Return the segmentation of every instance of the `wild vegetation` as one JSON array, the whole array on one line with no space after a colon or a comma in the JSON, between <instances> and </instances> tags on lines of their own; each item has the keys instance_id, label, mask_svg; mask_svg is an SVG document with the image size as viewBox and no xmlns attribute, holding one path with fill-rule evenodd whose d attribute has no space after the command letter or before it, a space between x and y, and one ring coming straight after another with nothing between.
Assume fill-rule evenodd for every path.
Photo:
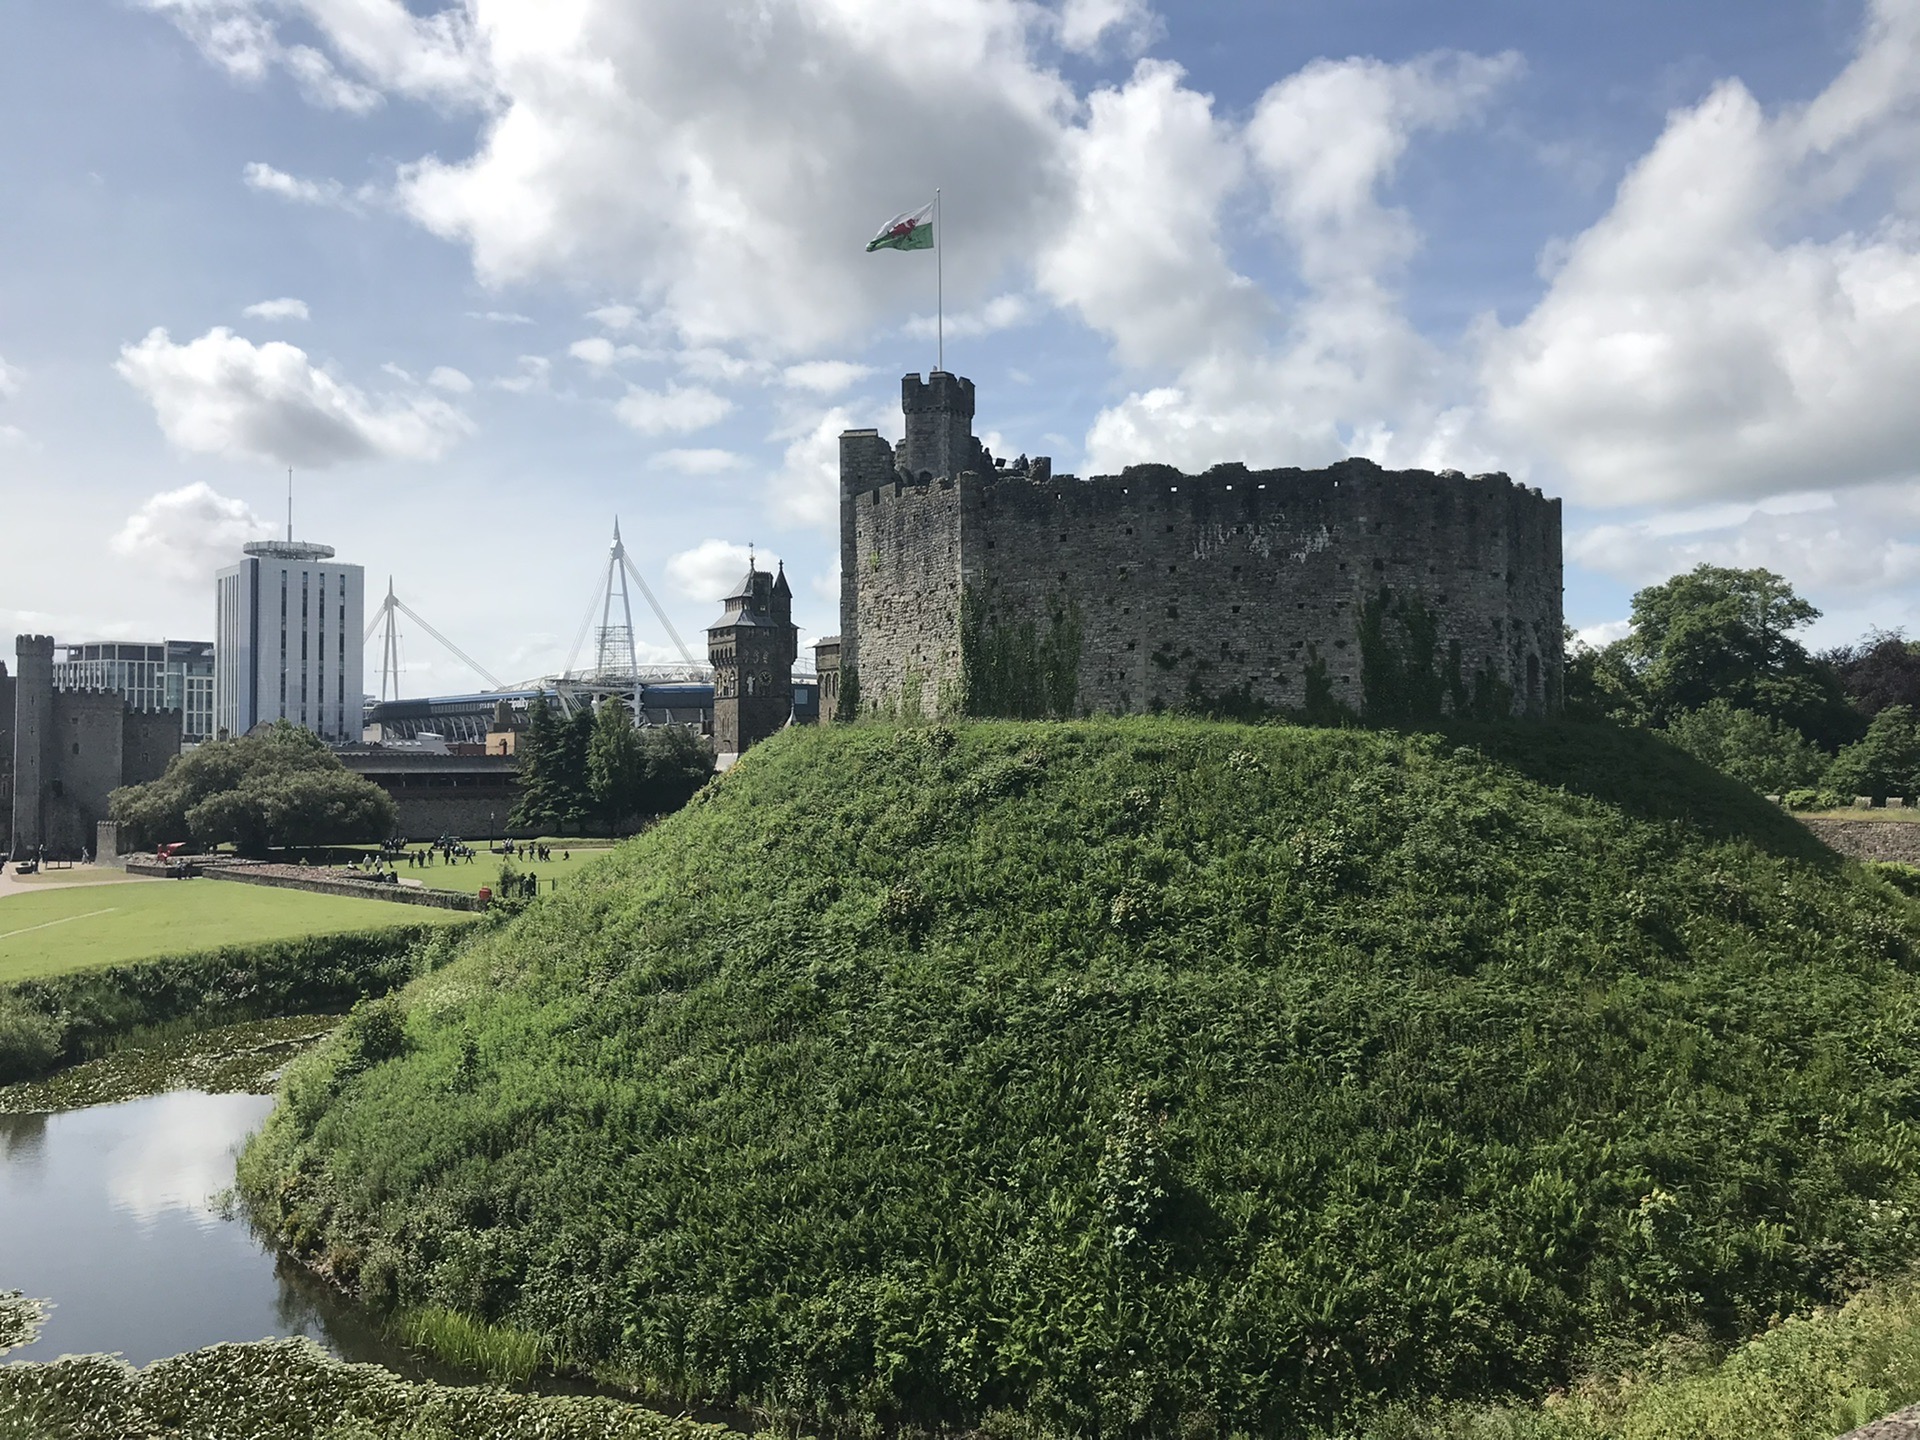
<instances>
[{"instance_id":1,"label":"wild vegetation","mask_svg":"<svg viewBox=\"0 0 1920 1440\"><path fill-rule=\"evenodd\" d=\"M271 849L384 840L397 831L397 808L380 787L350 772L316 734L283 719L249 735L209 741L173 759L161 779L115 790L110 798L110 815L128 828L135 845L148 847L188 839L201 846L232 844L242 855L264 857Z\"/></svg>"},{"instance_id":2,"label":"wild vegetation","mask_svg":"<svg viewBox=\"0 0 1920 1440\"><path fill-rule=\"evenodd\" d=\"M1894 886L1828 853L1784 813L1645 732L1571 724L1412 734L1140 720L790 731L760 747L691 806L342 1030L289 1072L280 1107L241 1162L242 1187L287 1248L380 1309L442 1312L539 1340L549 1357L663 1394L744 1402L856 1434L892 1424L1030 1436L1351 1432L1406 1406L1534 1396L1587 1372L1613 1374L1666 1335L1730 1345L1920 1258L1920 910Z\"/></svg>"},{"instance_id":3,"label":"wild vegetation","mask_svg":"<svg viewBox=\"0 0 1920 1440\"><path fill-rule=\"evenodd\" d=\"M445 960L452 952L451 931L428 923L357 932L318 935L72 972L0 986L0 1084L39 1078L62 1066L93 1058L120 1047L136 1047L219 1026L292 1015L339 1013L366 996L380 996Z\"/></svg>"},{"instance_id":4,"label":"wild vegetation","mask_svg":"<svg viewBox=\"0 0 1920 1440\"><path fill-rule=\"evenodd\" d=\"M178 1034L165 1026L142 1037L142 1043L125 1043L95 1059L56 1070L42 1080L0 1085L0 1114L48 1112L118 1102L177 1089L193 1089L209 1093L269 1093L284 1064L338 1024L341 1016L321 1014L255 1021Z\"/></svg>"},{"instance_id":5,"label":"wild vegetation","mask_svg":"<svg viewBox=\"0 0 1920 1440\"><path fill-rule=\"evenodd\" d=\"M493 1388L406 1383L378 1366L345 1364L330 1357L308 1340L213 1346L135 1370L112 1356L71 1357L45 1364L0 1366L0 1440L359 1440L719 1440L730 1431L601 1398L530 1396Z\"/></svg>"}]
</instances>

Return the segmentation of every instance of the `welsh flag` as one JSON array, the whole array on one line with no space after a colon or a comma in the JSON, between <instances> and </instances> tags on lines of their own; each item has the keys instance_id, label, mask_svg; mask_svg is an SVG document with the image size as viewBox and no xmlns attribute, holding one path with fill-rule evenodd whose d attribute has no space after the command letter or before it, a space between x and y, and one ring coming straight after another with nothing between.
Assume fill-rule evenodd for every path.
<instances>
[{"instance_id":1,"label":"welsh flag","mask_svg":"<svg viewBox=\"0 0 1920 1440\"><path fill-rule=\"evenodd\" d=\"M903 250L916 250L934 247L933 220L935 203L931 201L917 210L902 214L889 221L865 247L868 253L884 248Z\"/></svg>"}]
</instances>

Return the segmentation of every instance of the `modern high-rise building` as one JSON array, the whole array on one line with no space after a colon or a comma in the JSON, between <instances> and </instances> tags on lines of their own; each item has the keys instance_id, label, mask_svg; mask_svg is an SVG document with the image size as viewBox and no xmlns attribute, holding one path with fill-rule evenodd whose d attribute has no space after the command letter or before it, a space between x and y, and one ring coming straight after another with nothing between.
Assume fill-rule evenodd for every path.
<instances>
[{"instance_id":1,"label":"modern high-rise building","mask_svg":"<svg viewBox=\"0 0 1920 1440\"><path fill-rule=\"evenodd\" d=\"M198 744L213 735L215 658L213 642L164 640L155 642L110 641L57 644L51 680L55 690L107 690L119 694L136 710L180 710L184 745Z\"/></svg>"},{"instance_id":2,"label":"modern high-rise building","mask_svg":"<svg viewBox=\"0 0 1920 1440\"><path fill-rule=\"evenodd\" d=\"M284 718L335 744L360 740L363 698L364 569L335 562L333 547L289 540L245 544L243 560L218 572L215 645L214 722L217 731L241 736L257 725Z\"/></svg>"}]
</instances>

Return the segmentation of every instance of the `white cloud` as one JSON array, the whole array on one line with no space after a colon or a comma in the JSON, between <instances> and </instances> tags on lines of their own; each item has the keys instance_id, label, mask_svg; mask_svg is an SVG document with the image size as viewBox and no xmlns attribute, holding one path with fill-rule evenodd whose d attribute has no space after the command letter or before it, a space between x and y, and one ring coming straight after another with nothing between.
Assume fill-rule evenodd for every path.
<instances>
[{"instance_id":1,"label":"white cloud","mask_svg":"<svg viewBox=\"0 0 1920 1440\"><path fill-rule=\"evenodd\" d=\"M1054 262L1069 277L1052 291L1114 337L1121 356L1178 370L1174 382L1135 392L1097 417L1087 437L1088 467L1096 472L1151 458L1196 468L1231 458L1258 464L1322 464L1359 452L1386 464L1495 469L1467 411L1449 403L1447 358L1401 314L1397 284L1418 239L1410 220L1378 198L1416 134L1468 123L1518 67L1518 59L1444 52L1395 66L1368 59L1315 62L1265 92L1243 134L1230 133L1162 67L1143 62L1128 87L1095 108L1082 169L1086 212L1117 191L1126 207L1155 203L1124 188L1143 183L1162 193L1159 209L1182 212L1133 232L1098 214L1091 224L1120 230L1108 256L1076 273L1064 244ZM1267 191L1270 224L1296 258L1304 294L1285 315L1229 266L1217 237L1220 209L1239 178L1240 154Z\"/></svg>"},{"instance_id":2,"label":"white cloud","mask_svg":"<svg viewBox=\"0 0 1920 1440\"><path fill-rule=\"evenodd\" d=\"M1575 633L1575 646L1591 649L1601 649L1631 634L1632 624L1631 619L1623 618L1601 622L1578 628Z\"/></svg>"},{"instance_id":3,"label":"white cloud","mask_svg":"<svg viewBox=\"0 0 1920 1440\"><path fill-rule=\"evenodd\" d=\"M744 457L728 450L715 448L671 449L657 453L648 462L651 467L665 469L688 475L713 475L744 468L747 462Z\"/></svg>"},{"instance_id":4,"label":"white cloud","mask_svg":"<svg viewBox=\"0 0 1920 1440\"><path fill-rule=\"evenodd\" d=\"M821 360L789 365L782 372L783 379L788 386L823 395L832 395L846 389L864 379L873 372L867 365L835 360Z\"/></svg>"},{"instance_id":5,"label":"white cloud","mask_svg":"<svg viewBox=\"0 0 1920 1440\"><path fill-rule=\"evenodd\" d=\"M523 355L518 358L519 372L509 376L496 377L491 383L495 388L514 393L524 394L545 391L548 387L552 363L544 357L536 355Z\"/></svg>"},{"instance_id":6,"label":"white cloud","mask_svg":"<svg viewBox=\"0 0 1920 1440\"><path fill-rule=\"evenodd\" d=\"M0 400L11 398L18 394L23 377L23 373L18 367L10 365L0 356Z\"/></svg>"},{"instance_id":7,"label":"white cloud","mask_svg":"<svg viewBox=\"0 0 1920 1440\"><path fill-rule=\"evenodd\" d=\"M569 355L593 368L600 369L608 368L621 361L639 358L644 354L638 346L616 346L605 337L595 336L573 342L569 348Z\"/></svg>"},{"instance_id":8,"label":"white cloud","mask_svg":"<svg viewBox=\"0 0 1920 1440\"><path fill-rule=\"evenodd\" d=\"M372 458L437 459L473 428L467 418L442 400L417 394L372 398L312 364L303 350L283 342L253 343L221 326L186 344L176 344L158 327L137 343L123 346L115 369L148 400L168 441L183 451L317 468Z\"/></svg>"},{"instance_id":9,"label":"white cloud","mask_svg":"<svg viewBox=\"0 0 1920 1440\"><path fill-rule=\"evenodd\" d=\"M296 177L262 162L249 162L243 170L244 183L250 188L300 204L351 208L352 202L343 186L335 180L315 181Z\"/></svg>"},{"instance_id":10,"label":"white cloud","mask_svg":"<svg viewBox=\"0 0 1920 1440\"><path fill-rule=\"evenodd\" d=\"M242 314L247 317L269 320L296 320L305 321L310 318L309 309L304 301L289 296L255 303L244 308Z\"/></svg>"},{"instance_id":11,"label":"white cloud","mask_svg":"<svg viewBox=\"0 0 1920 1440\"><path fill-rule=\"evenodd\" d=\"M1546 296L1520 324L1490 331L1483 376L1488 414L1509 442L1557 462L1574 497L1596 504L1647 503L1870 483L1920 474L1920 242L1920 225L1896 213L1854 229L1837 226L1835 209L1884 177L1901 181L1920 142L1914 103L1920 91L1920 7L1908 0L1877 0L1856 58L1814 102L1769 113L1739 81L1724 81L1696 106L1674 112L1657 144L1625 177L1605 218L1561 248Z\"/></svg>"},{"instance_id":12,"label":"white cloud","mask_svg":"<svg viewBox=\"0 0 1920 1440\"><path fill-rule=\"evenodd\" d=\"M773 516L778 523L831 528L839 523L839 434L864 423L845 407L833 407L811 425L797 428L784 454L782 467L768 481L768 497Z\"/></svg>"},{"instance_id":13,"label":"white cloud","mask_svg":"<svg viewBox=\"0 0 1920 1440\"><path fill-rule=\"evenodd\" d=\"M682 386L670 383L665 391L653 391L637 386L631 387L615 407L617 417L634 430L647 435L696 430L717 422L733 409L732 401L701 386Z\"/></svg>"},{"instance_id":14,"label":"white cloud","mask_svg":"<svg viewBox=\"0 0 1920 1440\"><path fill-rule=\"evenodd\" d=\"M114 553L137 562L167 580L184 585L205 584L215 569L238 559L243 543L272 537L276 528L241 500L221 495L202 481L154 495L124 521L109 543Z\"/></svg>"},{"instance_id":15,"label":"white cloud","mask_svg":"<svg viewBox=\"0 0 1920 1440\"><path fill-rule=\"evenodd\" d=\"M1920 582L1920 546L1913 538L1920 523L1920 485L1896 484L1830 492L1793 493L1749 502L1722 502L1592 525L1570 533L1565 548L1570 561L1637 587L1653 583L1702 563L1742 568L1763 567L1790 577L1803 592L1843 593L1878 590Z\"/></svg>"},{"instance_id":16,"label":"white cloud","mask_svg":"<svg viewBox=\"0 0 1920 1440\"><path fill-rule=\"evenodd\" d=\"M413 15L401 0L141 0L144 8L167 16L211 61L239 80L257 83L276 67L291 73L306 99L317 105L363 114L379 105L386 92L451 106L482 107L492 93L484 54L475 44L474 23L466 6L454 6L426 15ZM277 15L290 14L318 29L334 52L332 58L306 45L282 43Z\"/></svg>"},{"instance_id":17,"label":"white cloud","mask_svg":"<svg viewBox=\"0 0 1920 1440\"><path fill-rule=\"evenodd\" d=\"M1027 297L1016 294L1003 294L992 299L976 309L944 316L944 334L958 338L975 337L1024 324L1033 318L1034 307ZM935 316L916 315L905 324L904 332L917 338L933 338L942 326Z\"/></svg>"},{"instance_id":18,"label":"white cloud","mask_svg":"<svg viewBox=\"0 0 1920 1440\"><path fill-rule=\"evenodd\" d=\"M437 366L428 375L427 384L452 394L465 394L472 391L473 383L470 377L456 368L448 366Z\"/></svg>"},{"instance_id":19,"label":"white cloud","mask_svg":"<svg viewBox=\"0 0 1920 1440\"><path fill-rule=\"evenodd\" d=\"M675 357L687 374L706 381L735 383L748 379L767 379L773 374L773 367L767 362L739 355L715 346L683 348Z\"/></svg>"},{"instance_id":20,"label":"white cloud","mask_svg":"<svg viewBox=\"0 0 1920 1440\"><path fill-rule=\"evenodd\" d=\"M1094 54L1102 50L1111 36L1129 53L1138 54L1161 35L1165 28L1145 0L1064 0L1059 14L1058 29L1060 43L1068 50Z\"/></svg>"},{"instance_id":21,"label":"white cloud","mask_svg":"<svg viewBox=\"0 0 1920 1440\"><path fill-rule=\"evenodd\" d=\"M531 317L514 312L492 311L465 311L467 317L492 323L522 325L534 323Z\"/></svg>"},{"instance_id":22,"label":"white cloud","mask_svg":"<svg viewBox=\"0 0 1920 1440\"><path fill-rule=\"evenodd\" d=\"M635 307L623 304L610 304L588 312L586 317L594 320L604 328L615 333L621 333L635 327L640 322L640 313Z\"/></svg>"},{"instance_id":23,"label":"white cloud","mask_svg":"<svg viewBox=\"0 0 1920 1440\"><path fill-rule=\"evenodd\" d=\"M737 585L747 572L750 560L749 546L710 537L691 549L673 554L666 563L665 573L669 584L685 598L717 604ZM780 556L760 547L752 553L752 560L763 570L772 570L779 564Z\"/></svg>"},{"instance_id":24,"label":"white cloud","mask_svg":"<svg viewBox=\"0 0 1920 1440\"><path fill-rule=\"evenodd\" d=\"M0 424L0 447L25 449L30 447L29 437L19 427L8 424Z\"/></svg>"}]
</instances>

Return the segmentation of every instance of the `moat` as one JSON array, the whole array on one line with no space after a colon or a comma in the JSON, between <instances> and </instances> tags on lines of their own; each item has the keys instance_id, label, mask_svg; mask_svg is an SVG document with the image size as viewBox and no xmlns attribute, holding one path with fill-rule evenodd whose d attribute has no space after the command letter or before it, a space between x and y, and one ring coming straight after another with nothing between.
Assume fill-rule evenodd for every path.
<instances>
[{"instance_id":1,"label":"moat","mask_svg":"<svg viewBox=\"0 0 1920 1440\"><path fill-rule=\"evenodd\" d=\"M354 1309L274 1253L223 1195L232 1186L236 1151L272 1108L272 1096L182 1090L125 1102L42 1114L0 1116L0 1285L55 1301L39 1340L8 1355L8 1361L43 1361L65 1354L117 1352L136 1366L212 1343L307 1335L342 1359L377 1362L410 1379L467 1379L387 1340Z\"/></svg>"}]
</instances>

